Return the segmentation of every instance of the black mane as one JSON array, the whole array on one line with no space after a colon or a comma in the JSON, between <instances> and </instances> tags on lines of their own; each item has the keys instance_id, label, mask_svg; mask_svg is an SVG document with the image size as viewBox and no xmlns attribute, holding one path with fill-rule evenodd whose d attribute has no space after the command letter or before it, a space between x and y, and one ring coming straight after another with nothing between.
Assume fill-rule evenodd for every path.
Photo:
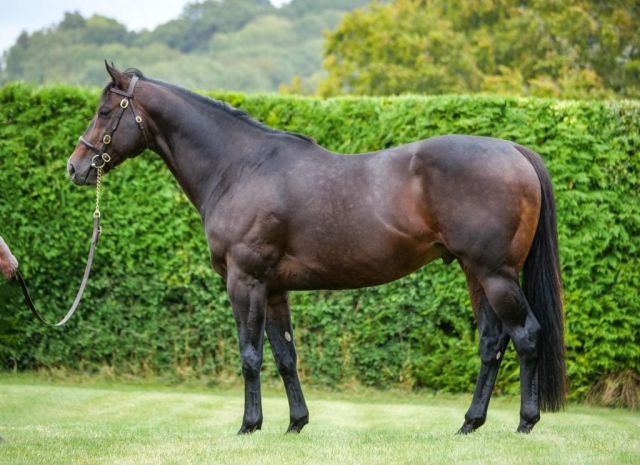
<instances>
[{"instance_id":1,"label":"black mane","mask_svg":"<svg viewBox=\"0 0 640 465\"><path fill-rule=\"evenodd\" d=\"M283 134L295 137L308 142L315 143L315 140L308 136L297 133L275 129L270 127L255 119L244 111L235 108L226 102L210 98L183 88L163 81L147 78L144 75L138 68L128 68L123 72L129 75L133 75L143 80L157 84L170 89L175 92L204 104L223 111L228 114L247 123L253 127L260 129L265 132L275 134Z\"/></svg>"}]
</instances>

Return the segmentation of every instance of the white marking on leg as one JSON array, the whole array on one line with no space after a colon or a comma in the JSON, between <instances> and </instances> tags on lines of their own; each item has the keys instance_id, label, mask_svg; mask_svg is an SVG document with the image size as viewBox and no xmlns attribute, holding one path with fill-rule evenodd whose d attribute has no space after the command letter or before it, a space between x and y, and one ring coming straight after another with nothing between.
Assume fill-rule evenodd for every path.
<instances>
[{"instance_id":1,"label":"white marking on leg","mask_svg":"<svg viewBox=\"0 0 640 465\"><path fill-rule=\"evenodd\" d=\"M287 330L286 332L285 330L284 337L287 342L291 342L292 338L290 333Z\"/></svg>"}]
</instances>

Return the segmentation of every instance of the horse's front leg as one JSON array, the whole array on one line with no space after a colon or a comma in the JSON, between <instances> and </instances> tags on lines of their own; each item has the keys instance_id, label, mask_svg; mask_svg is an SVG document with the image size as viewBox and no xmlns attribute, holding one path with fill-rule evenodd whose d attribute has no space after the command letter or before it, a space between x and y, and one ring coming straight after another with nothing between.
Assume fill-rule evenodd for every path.
<instances>
[{"instance_id":1,"label":"horse's front leg","mask_svg":"<svg viewBox=\"0 0 640 465\"><path fill-rule=\"evenodd\" d=\"M269 295L267 309L266 330L277 366L283 381L287 395L290 413L290 423L287 432L292 433L299 433L309 420L309 412L307 408L297 372L297 357L292 328L289 306L286 293L282 294Z\"/></svg>"},{"instance_id":2,"label":"horse's front leg","mask_svg":"<svg viewBox=\"0 0 640 465\"><path fill-rule=\"evenodd\" d=\"M243 421L238 434L250 433L261 428L263 418L261 400L260 374L263 358L263 348L266 308L266 287L264 283L251 276L236 269L228 270L227 288L238 330L240 351L245 388L245 403Z\"/></svg>"}]
</instances>

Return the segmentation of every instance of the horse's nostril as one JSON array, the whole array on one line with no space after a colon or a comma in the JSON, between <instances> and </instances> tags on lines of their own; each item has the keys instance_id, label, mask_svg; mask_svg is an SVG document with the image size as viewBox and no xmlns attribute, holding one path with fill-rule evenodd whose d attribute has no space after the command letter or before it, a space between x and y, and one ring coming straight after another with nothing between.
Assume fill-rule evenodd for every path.
<instances>
[{"instance_id":1,"label":"horse's nostril","mask_svg":"<svg viewBox=\"0 0 640 465\"><path fill-rule=\"evenodd\" d=\"M68 163L68 169L69 177L72 178L74 177L76 171L74 166L72 163Z\"/></svg>"}]
</instances>

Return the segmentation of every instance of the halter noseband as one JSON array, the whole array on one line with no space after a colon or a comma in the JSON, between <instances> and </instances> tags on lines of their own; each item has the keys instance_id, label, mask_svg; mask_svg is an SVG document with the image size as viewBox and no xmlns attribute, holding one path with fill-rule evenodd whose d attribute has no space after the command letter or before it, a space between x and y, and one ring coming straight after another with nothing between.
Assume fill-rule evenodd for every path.
<instances>
[{"instance_id":1,"label":"halter noseband","mask_svg":"<svg viewBox=\"0 0 640 465\"><path fill-rule=\"evenodd\" d=\"M142 119L138 112L136 112L133 101L134 93L135 88L139 80L139 76L133 76L128 87L127 91L123 91L114 87L110 87L108 91L124 96L120 103L120 108L114 119L110 129L102 137L101 142L102 144L100 148L88 141L82 135L78 140L96 154L92 158L91 165L93 168L100 169L105 167L107 163L111 162L112 157L107 151L107 147L112 141L113 135L117 129L120 122L127 108L131 108L133 114L136 122L145 140L145 146L149 146L147 137Z\"/></svg>"}]
</instances>

